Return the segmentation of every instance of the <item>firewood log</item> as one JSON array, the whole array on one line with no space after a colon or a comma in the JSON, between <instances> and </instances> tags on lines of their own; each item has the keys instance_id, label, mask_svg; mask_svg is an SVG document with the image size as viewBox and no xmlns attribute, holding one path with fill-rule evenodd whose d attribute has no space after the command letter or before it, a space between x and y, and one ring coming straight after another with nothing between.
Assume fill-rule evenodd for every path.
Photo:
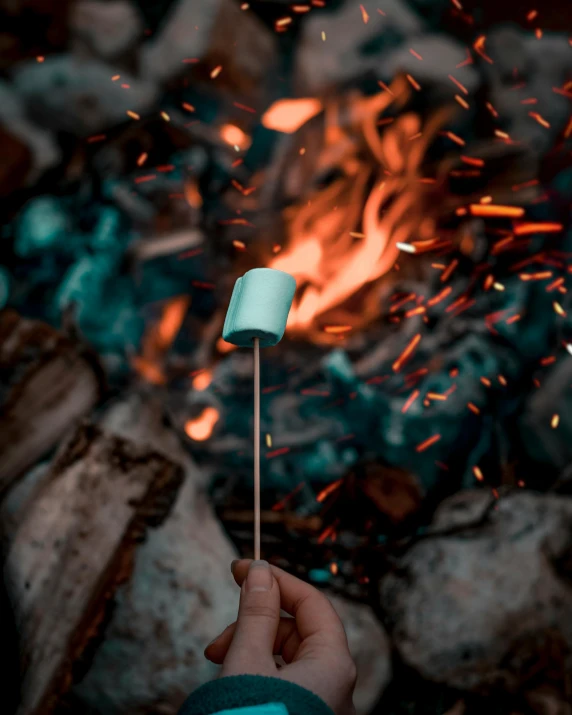
<instances>
[{"instance_id":1,"label":"firewood log","mask_svg":"<svg viewBox=\"0 0 572 715\"><path fill-rule=\"evenodd\" d=\"M12 310L0 312L0 495L18 477L54 446L98 401L104 386L103 371L97 360L82 342L67 337L45 323L24 319Z\"/></svg>"},{"instance_id":2,"label":"firewood log","mask_svg":"<svg viewBox=\"0 0 572 715\"><path fill-rule=\"evenodd\" d=\"M86 658L86 648L101 632L109 616L107 607L118 585L130 576L136 544L143 538L147 527L159 525L169 512L182 479L182 469L163 455L106 432L91 424L83 423L54 459L53 463L23 506L16 530L8 547L4 569L6 586L18 630L22 675L20 704L16 715L49 715L72 684Z\"/></svg>"}]
</instances>

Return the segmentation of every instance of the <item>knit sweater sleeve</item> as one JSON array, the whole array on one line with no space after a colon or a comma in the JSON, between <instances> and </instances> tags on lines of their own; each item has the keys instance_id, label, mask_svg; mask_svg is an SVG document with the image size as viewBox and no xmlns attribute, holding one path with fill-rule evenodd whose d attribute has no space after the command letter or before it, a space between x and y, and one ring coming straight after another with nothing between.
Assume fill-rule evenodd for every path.
<instances>
[{"instance_id":1,"label":"knit sweater sleeve","mask_svg":"<svg viewBox=\"0 0 572 715\"><path fill-rule=\"evenodd\" d=\"M295 684L276 678L263 676L241 675L222 678L206 683L193 692L187 699L177 715L333 715L332 710L316 695L310 691Z\"/></svg>"}]
</instances>

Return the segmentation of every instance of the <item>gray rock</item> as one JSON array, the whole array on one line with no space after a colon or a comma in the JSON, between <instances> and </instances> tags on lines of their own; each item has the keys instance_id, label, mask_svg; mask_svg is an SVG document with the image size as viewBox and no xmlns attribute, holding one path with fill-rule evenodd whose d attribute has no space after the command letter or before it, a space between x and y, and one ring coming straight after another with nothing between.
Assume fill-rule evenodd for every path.
<instances>
[{"instance_id":1,"label":"gray rock","mask_svg":"<svg viewBox=\"0 0 572 715\"><path fill-rule=\"evenodd\" d=\"M68 55L47 57L43 63L28 63L17 68L14 73L14 82L17 90L27 106L28 113L39 123L55 130L63 130L81 136L100 131L114 124L128 120L127 110L140 114L151 109L156 98L156 87L146 79L140 80L121 73L121 81L111 81L116 72L110 66L95 60L80 60ZM127 84L130 88L123 88L121 84Z\"/></svg>"},{"instance_id":2,"label":"gray rock","mask_svg":"<svg viewBox=\"0 0 572 715\"><path fill-rule=\"evenodd\" d=\"M89 53L106 60L113 60L129 50L143 34L143 21L136 7L127 0L112 0L104 3L99 0L83 0L74 5L71 18L71 27L74 34L72 41L75 49L81 51Z\"/></svg>"},{"instance_id":3,"label":"gray rock","mask_svg":"<svg viewBox=\"0 0 572 715\"><path fill-rule=\"evenodd\" d=\"M572 552L572 499L526 492L515 493L502 498L488 511L492 496L484 491L469 491L460 493L443 503L436 515L430 531L455 529L455 533L427 538L412 546L380 584L381 602L393 642L404 661L427 679L460 689L486 693L498 688L513 693L524 689L533 672L537 682L544 677L565 680L564 673L569 670L572 645L572 589L569 565Z\"/></svg>"},{"instance_id":4,"label":"gray rock","mask_svg":"<svg viewBox=\"0 0 572 715\"><path fill-rule=\"evenodd\" d=\"M389 0L383 3L383 15L379 12L380 6L376 0L364 0L363 3L347 2L333 12L310 14L303 26L301 38L297 49L294 82L298 96L321 94L329 88L359 77L368 71L377 71L381 65L380 58L383 53L395 48L407 37L419 35L425 26L419 16L400 0ZM366 10L367 24L362 20L361 5Z\"/></svg>"},{"instance_id":5,"label":"gray rock","mask_svg":"<svg viewBox=\"0 0 572 715\"><path fill-rule=\"evenodd\" d=\"M451 98L460 92L447 76L452 74L471 94L478 88L480 81L478 73L473 66L467 65L458 67L467 57L466 48L455 40L445 35L429 34L424 34L399 47L385 55L380 69L388 80L395 76L400 72L411 74L420 83L428 82L442 84L449 89ZM421 61L411 53L410 48L422 57Z\"/></svg>"},{"instance_id":6,"label":"gray rock","mask_svg":"<svg viewBox=\"0 0 572 715\"><path fill-rule=\"evenodd\" d=\"M499 116L497 122L501 129L507 132L513 141L525 143L533 152L539 155L548 151L560 133L565 127L569 117L569 98L554 92L553 87L561 88L572 73L572 56L567 36L547 33L540 39L515 27L510 26L494 29L486 39L485 51L495 63L482 62L482 67L490 88L490 99ZM541 123L531 115L539 114L550 126ZM535 104L522 104L530 99L537 99ZM514 74L515 67L518 74Z\"/></svg>"},{"instance_id":7,"label":"gray rock","mask_svg":"<svg viewBox=\"0 0 572 715\"><path fill-rule=\"evenodd\" d=\"M21 140L31 151L33 163L28 180L29 184L33 183L45 170L57 164L61 157L61 153L55 140L47 130L35 125L26 115L25 105L12 86L5 82L0 80L0 124L6 127L10 132Z\"/></svg>"},{"instance_id":8,"label":"gray rock","mask_svg":"<svg viewBox=\"0 0 572 715\"><path fill-rule=\"evenodd\" d=\"M256 101L269 76L270 69L276 61L277 46L275 37L252 12L240 10L240 5L232 0L178 0L171 9L155 37L145 44L141 52L141 71L143 76L158 82L164 82L185 72L193 71L196 81L207 82L214 91L229 91L235 100L239 94L244 100ZM211 73L218 65L222 68L218 76L211 78Z\"/></svg>"},{"instance_id":9,"label":"gray rock","mask_svg":"<svg viewBox=\"0 0 572 715\"><path fill-rule=\"evenodd\" d=\"M562 387L572 383L572 359L563 359L548 369L542 380L542 389L531 392L523 407L519 419L519 428L522 438L522 444L527 453L538 462L546 464L557 471L562 471L572 463L572 441L569 437L572 433L572 395ZM559 422L557 428L551 427L554 414L558 414ZM566 473L571 474L569 468Z\"/></svg>"},{"instance_id":10,"label":"gray rock","mask_svg":"<svg viewBox=\"0 0 572 715\"><path fill-rule=\"evenodd\" d=\"M391 661L390 642L386 633L369 607L365 605L349 601L338 596L326 594L343 622L348 639L349 648L357 668L358 676L354 696L354 703L358 715L367 715L379 699L391 679Z\"/></svg>"}]
</instances>

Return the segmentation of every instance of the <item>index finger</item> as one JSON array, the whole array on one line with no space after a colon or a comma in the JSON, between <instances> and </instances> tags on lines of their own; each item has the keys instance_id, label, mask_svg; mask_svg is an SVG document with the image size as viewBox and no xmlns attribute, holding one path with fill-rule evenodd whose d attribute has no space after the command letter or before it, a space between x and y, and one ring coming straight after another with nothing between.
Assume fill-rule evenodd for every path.
<instances>
[{"instance_id":1,"label":"index finger","mask_svg":"<svg viewBox=\"0 0 572 715\"><path fill-rule=\"evenodd\" d=\"M343 643L347 649L347 639L343 625L338 615L330 602L322 593L312 586L294 576L275 566L271 566L272 572L278 583L280 592L281 608L296 619L297 630L302 640L310 637L319 634L325 643L339 645ZM235 580L240 587L246 577L251 560L245 559L235 562L232 571Z\"/></svg>"}]
</instances>

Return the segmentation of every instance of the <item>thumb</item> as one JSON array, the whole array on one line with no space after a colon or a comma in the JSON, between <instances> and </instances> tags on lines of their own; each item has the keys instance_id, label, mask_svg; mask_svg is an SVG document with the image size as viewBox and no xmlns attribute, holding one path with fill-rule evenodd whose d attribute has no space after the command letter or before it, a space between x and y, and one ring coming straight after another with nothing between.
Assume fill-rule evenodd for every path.
<instances>
[{"instance_id":1,"label":"thumb","mask_svg":"<svg viewBox=\"0 0 572 715\"><path fill-rule=\"evenodd\" d=\"M280 620L280 593L278 584L272 573L270 566L267 561L253 561L241 589L239 610L235 633L224 661L221 676L244 674L272 674L277 670L273 656L273 649Z\"/></svg>"}]
</instances>

